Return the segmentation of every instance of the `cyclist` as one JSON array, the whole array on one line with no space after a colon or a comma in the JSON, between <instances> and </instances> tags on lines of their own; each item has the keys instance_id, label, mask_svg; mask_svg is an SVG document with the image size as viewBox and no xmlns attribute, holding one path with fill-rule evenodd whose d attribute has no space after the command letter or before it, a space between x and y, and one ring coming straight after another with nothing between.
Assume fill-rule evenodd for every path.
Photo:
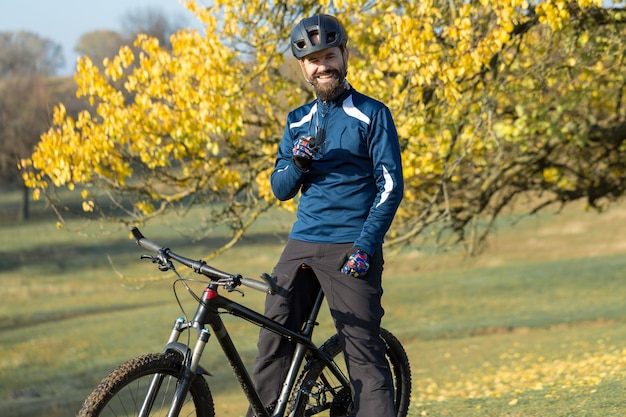
<instances>
[{"instance_id":1,"label":"cyclist","mask_svg":"<svg viewBox=\"0 0 626 417\"><path fill-rule=\"evenodd\" d=\"M333 16L322 14L300 20L291 33L291 48L300 65L303 74L314 90L317 99L289 113L271 179L272 190L279 200L288 200L300 193L297 217L284 250L273 271L279 290L278 294L266 298L265 315L299 331L320 286L324 291L344 352L351 382L355 417L395 417L391 374L385 356L385 347L378 334L384 312L382 306L383 237L389 228L403 196L403 181L399 144L395 125L389 110L384 104L355 90L346 79L349 53L346 47L348 36L342 24ZM258 342L258 355L253 372L256 387L264 404L271 410L278 397L295 345L262 328Z\"/></svg>"}]
</instances>

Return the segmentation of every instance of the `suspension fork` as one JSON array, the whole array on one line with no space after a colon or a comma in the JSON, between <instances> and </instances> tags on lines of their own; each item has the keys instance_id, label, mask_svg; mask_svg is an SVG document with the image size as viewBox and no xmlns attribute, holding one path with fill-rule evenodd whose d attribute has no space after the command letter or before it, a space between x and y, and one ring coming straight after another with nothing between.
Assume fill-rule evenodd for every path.
<instances>
[{"instance_id":1,"label":"suspension fork","mask_svg":"<svg viewBox=\"0 0 626 417\"><path fill-rule=\"evenodd\" d=\"M203 352L204 348L210 337L210 331L203 327L199 332L198 339L194 348L193 353L187 346L177 343L182 330L189 327L191 323L185 323L184 319L178 318L174 324L170 337L164 351L177 351L182 354L183 360L181 371L181 377L178 384L169 410L167 416L172 417L178 416L183 404L183 402L195 377L199 362ZM155 374L152 379L142 406L138 415L140 417L147 417L150 413L165 376L164 374Z\"/></svg>"}]
</instances>

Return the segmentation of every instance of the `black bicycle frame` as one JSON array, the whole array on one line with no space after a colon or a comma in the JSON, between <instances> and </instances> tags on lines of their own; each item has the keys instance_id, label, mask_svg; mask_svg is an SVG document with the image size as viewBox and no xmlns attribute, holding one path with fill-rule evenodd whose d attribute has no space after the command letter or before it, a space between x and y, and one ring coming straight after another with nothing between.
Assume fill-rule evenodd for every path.
<instances>
[{"instance_id":1,"label":"black bicycle frame","mask_svg":"<svg viewBox=\"0 0 626 417\"><path fill-rule=\"evenodd\" d=\"M194 354L201 344L198 360L209 336L207 325L211 328L231 366L253 410L257 417L280 417L284 415L288 404L289 396L295 385L298 374L304 359L307 354L322 361L341 383L348 387L349 381L328 355L318 349L311 340L313 331L324 297L323 293L320 289L311 312L301 332L293 331L257 312L227 298L219 294L217 283L211 282L204 291L192 322L182 325L178 322L174 325L173 334L164 351L175 350L182 352L185 358L189 358L191 351L186 346L174 341L176 332L180 333L184 328L193 327L199 331L199 342L194 350ZM259 327L268 329L296 344L292 361L275 408L271 416L264 407L255 388L252 379L243 362L220 316L221 310L246 320ZM179 387L181 392L176 395L174 402L181 404L189 388L191 377L188 382ZM197 362L183 367L195 377ZM172 414L181 407L177 404L172 404ZM155 380L153 386L159 383Z\"/></svg>"}]
</instances>

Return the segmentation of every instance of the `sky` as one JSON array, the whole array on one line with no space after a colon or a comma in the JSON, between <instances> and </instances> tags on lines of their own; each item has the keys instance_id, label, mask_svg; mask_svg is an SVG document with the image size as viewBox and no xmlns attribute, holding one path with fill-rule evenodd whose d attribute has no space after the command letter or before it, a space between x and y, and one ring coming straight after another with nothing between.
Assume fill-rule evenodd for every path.
<instances>
[{"instance_id":1,"label":"sky","mask_svg":"<svg viewBox=\"0 0 626 417\"><path fill-rule=\"evenodd\" d=\"M72 75L77 57L73 50L81 35L91 31L104 29L108 30L121 31L123 18L130 12L134 12L149 8L161 11L170 16L183 18L189 26L199 27L198 20L177 0L23 0L19 1L11 0L0 0L0 32L25 30L62 45L66 65L59 71L58 75ZM205 1L198 1L199 4L205 4Z\"/></svg>"}]
</instances>

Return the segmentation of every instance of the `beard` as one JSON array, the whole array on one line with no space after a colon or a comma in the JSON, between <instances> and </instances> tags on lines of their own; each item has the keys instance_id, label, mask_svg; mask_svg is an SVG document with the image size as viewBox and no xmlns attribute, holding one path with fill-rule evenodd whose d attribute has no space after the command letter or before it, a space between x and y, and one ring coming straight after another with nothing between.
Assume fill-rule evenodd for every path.
<instances>
[{"instance_id":1,"label":"beard","mask_svg":"<svg viewBox=\"0 0 626 417\"><path fill-rule=\"evenodd\" d=\"M332 81L321 84L317 81L319 80L315 76L311 82L317 97L322 101L331 101L338 97L345 89L345 77L339 71L335 70L330 70L321 75L325 75L332 74L333 76Z\"/></svg>"}]
</instances>

